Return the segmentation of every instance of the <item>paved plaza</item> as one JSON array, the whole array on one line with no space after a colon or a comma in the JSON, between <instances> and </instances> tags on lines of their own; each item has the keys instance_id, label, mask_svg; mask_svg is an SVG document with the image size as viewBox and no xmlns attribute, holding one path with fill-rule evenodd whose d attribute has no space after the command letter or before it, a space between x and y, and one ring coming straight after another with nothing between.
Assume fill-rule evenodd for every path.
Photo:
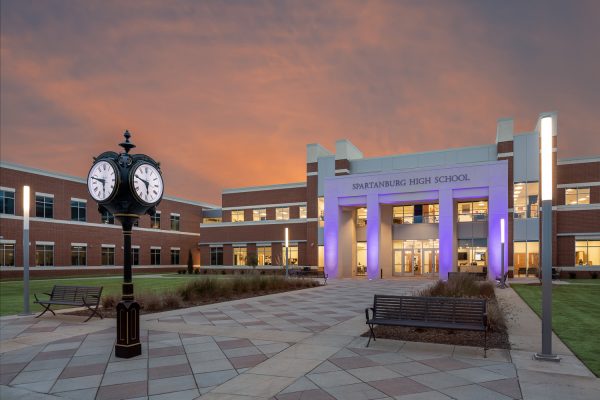
<instances>
[{"instance_id":1,"label":"paved plaza","mask_svg":"<svg viewBox=\"0 0 600 400\"><path fill-rule=\"evenodd\" d=\"M115 320L95 320L83 324L84 318L62 314L35 319L31 317L2 318L1 322L0 365L0 398L5 399L196 399L270 399L285 400L308 399L521 399L554 398L587 399L600 388L597 380L555 337L556 349L564 357L560 365L535 362L530 359L539 333L539 320L510 289L500 294L500 300L509 307L512 351L490 350L485 360L481 348L396 341L379 339L366 349L364 309L372 303L373 294L414 294L432 281L416 280L339 280L322 287L142 316L143 355L128 360L114 358Z\"/></svg>"}]
</instances>

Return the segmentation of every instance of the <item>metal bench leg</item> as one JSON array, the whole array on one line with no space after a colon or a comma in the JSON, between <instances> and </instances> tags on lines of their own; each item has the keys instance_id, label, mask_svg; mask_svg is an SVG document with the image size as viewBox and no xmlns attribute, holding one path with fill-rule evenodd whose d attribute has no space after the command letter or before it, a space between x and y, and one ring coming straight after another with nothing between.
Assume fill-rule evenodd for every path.
<instances>
[{"instance_id":1,"label":"metal bench leg","mask_svg":"<svg viewBox=\"0 0 600 400\"><path fill-rule=\"evenodd\" d=\"M94 315L98 315L102 320L104 318L98 310L98 306L97 304L95 308L90 307L89 305L84 303L85 305L92 313L84 322L86 322L90 320Z\"/></svg>"},{"instance_id":2,"label":"metal bench leg","mask_svg":"<svg viewBox=\"0 0 600 400\"><path fill-rule=\"evenodd\" d=\"M377 341L376 340L375 334L373 328L373 324L369 324L370 332L370 334L368 342L366 347L368 347L370 343L372 337L373 341Z\"/></svg>"},{"instance_id":3,"label":"metal bench leg","mask_svg":"<svg viewBox=\"0 0 600 400\"><path fill-rule=\"evenodd\" d=\"M484 335L484 358L487 358L487 327L486 327Z\"/></svg>"},{"instance_id":4,"label":"metal bench leg","mask_svg":"<svg viewBox=\"0 0 600 400\"><path fill-rule=\"evenodd\" d=\"M48 311L49 311L55 316L56 316L55 312L50 308L51 304L43 305L45 304L39 304L46 308L39 314L34 318L38 318L44 314Z\"/></svg>"}]
</instances>

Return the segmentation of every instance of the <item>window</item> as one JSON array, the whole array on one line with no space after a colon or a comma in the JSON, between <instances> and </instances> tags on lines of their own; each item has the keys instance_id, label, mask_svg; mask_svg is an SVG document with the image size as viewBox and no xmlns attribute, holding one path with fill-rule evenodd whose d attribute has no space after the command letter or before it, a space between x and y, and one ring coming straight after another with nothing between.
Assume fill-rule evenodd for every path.
<instances>
[{"instance_id":1,"label":"window","mask_svg":"<svg viewBox=\"0 0 600 400\"><path fill-rule=\"evenodd\" d=\"M131 263L132 261L132 265L139 265L139 246L137 247L132 247L131 252L132 257Z\"/></svg>"},{"instance_id":2,"label":"window","mask_svg":"<svg viewBox=\"0 0 600 400\"><path fill-rule=\"evenodd\" d=\"M53 256L54 250L54 244L36 244L36 249L35 258L36 266L53 266L54 264Z\"/></svg>"},{"instance_id":3,"label":"window","mask_svg":"<svg viewBox=\"0 0 600 400\"><path fill-rule=\"evenodd\" d=\"M318 200L318 211L319 227L323 227L324 225L324 197L319 197Z\"/></svg>"},{"instance_id":4,"label":"window","mask_svg":"<svg viewBox=\"0 0 600 400\"><path fill-rule=\"evenodd\" d=\"M288 265L298 265L298 246L296 245L290 245L288 249L288 261L289 259ZM283 259L285 264L286 250L285 245L282 249L283 254L282 261Z\"/></svg>"},{"instance_id":5,"label":"window","mask_svg":"<svg viewBox=\"0 0 600 400\"><path fill-rule=\"evenodd\" d=\"M257 246L258 265L272 265L272 250L271 246Z\"/></svg>"},{"instance_id":6,"label":"window","mask_svg":"<svg viewBox=\"0 0 600 400\"><path fill-rule=\"evenodd\" d=\"M161 263L161 249L159 248L151 248L150 253L151 265L160 265Z\"/></svg>"},{"instance_id":7,"label":"window","mask_svg":"<svg viewBox=\"0 0 600 400\"><path fill-rule=\"evenodd\" d=\"M231 213L231 221L234 222L243 222L244 220L244 211L242 210L232 210Z\"/></svg>"},{"instance_id":8,"label":"window","mask_svg":"<svg viewBox=\"0 0 600 400\"><path fill-rule=\"evenodd\" d=\"M401 206L393 207L393 224L414 224L414 206L410 205L411 206Z\"/></svg>"},{"instance_id":9,"label":"window","mask_svg":"<svg viewBox=\"0 0 600 400\"><path fill-rule=\"evenodd\" d=\"M101 250L101 264L105 266L110 266L115 265L115 249L114 245L102 245Z\"/></svg>"},{"instance_id":10,"label":"window","mask_svg":"<svg viewBox=\"0 0 600 400\"><path fill-rule=\"evenodd\" d=\"M575 265L580 266L600 266L600 240L588 240L580 241L576 241L575 254Z\"/></svg>"},{"instance_id":11,"label":"window","mask_svg":"<svg viewBox=\"0 0 600 400\"><path fill-rule=\"evenodd\" d=\"M160 229L160 221L161 215L160 211L158 211L153 215L151 217L151 228L154 229Z\"/></svg>"},{"instance_id":12,"label":"window","mask_svg":"<svg viewBox=\"0 0 600 400\"><path fill-rule=\"evenodd\" d=\"M458 253L457 257L458 261L458 272L483 272L483 267L487 266L487 238L475 238L471 239L458 239Z\"/></svg>"},{"instance_id":13,"label":"window","mask_svg":"<svg viewBox=\"0 0 600 400\"><path fill-rule=\"evenodd\" d=\"M536 242L513 242L513 255L514 273L518 275L526 275L532 274L536 275L539 271L539 242L535 241Z\"/></svg>"},{"instance_id":14,"label":"window","mask_svg":"<svg viewBox=\"0 0 600 400\"><path fill-rule=\"evenodd\" d=\"M538 201L539 183L537 182L529 183L515 183L513 196L514 202L514 219L531 218L538 218Z\"/></svg>"},{"instance_id":15,"label":"window","mask_svg":"<svg viewBox=\"0 0 600 400\"><path fill-rule=\"evenodd\" d=\"M108 211L109 210L104 210L102 213L101 217L102 223L109 224L114 224L114 218L113 214Z\"/></svg>"},{"instance_id":16,"label":"window","mask_svg":"<svg viewBox=\"0 0 600 400\"><path fill-rule=\"evenodd\" d=\"M171 248L170 256L171 265L179 265L180 263L180 249L176 248Z\"/></svg>"},{"instance_id":17,"label":"window","mask_svg":"<svg viewBox=\"0 0 600 400\"><path fill-rule=\"evenodd\" d=\"M262 221L267 219L266 210L267 209L254 209L253 212L253 221Z\"/></svg>"},{"instance_id":18,"label":"window","mask_svg":"<svg viewBox=\"0 0 600 400\"><path fill-rule=\"evenodd\" d=\"M393 208L393 224L405 224L428 223L439 223L439 204L417 204L415 205L398 206Z\"/></svg>"},{"instance_id":19,"label":"window","mask_svg":"<svg viewBox=\"0 0 600 400\"><path fill-rule=\"evenodd\" d=\"M8 214L15 215L15 193L14 189L4 188L0 190L0 214Z\"/></svg>"},{"instance_id":20,"label":"window","mask_svg":"<svg viewBox=\"0 0 600 400\"><path fill-rule=\"evenodd\" d=\"M173 214L173 212L170 216L170 218L171 230L178 231L180 230L180 215L178 214Z\"/></svg>"},{"instance_id":21,"label":"window","mask_svg":"<svg viewBox=\"0 0 600 400\"><path fill-rule=\"evenodd\" d=\"M71 265L74 266L85 266L86 264L86 245L71 245Z\"/></svg>"},{"instance_id":22,"label":"window","mask_svg":"<svg viewBox=\"0 0 600 400\"><path fill-rule=\"evenodd\" d=\"M36 194L36 217L43 218L53 218L53 197L50 195L46 195Z\"/></svg>"},{"instance_id":23,"label":"window","mask_svg":"<svg viewBox=\"0 0 600 400\"><path fill-rule=\"evenodd\" d=\"M203 224L211 224L220 223L222 222L222 218L218 217L208 217L210 218L205 217L204 219L203 217Z\"/></svg>"},{"instance_id":24,"label":"window","mask_svg":"<svg viewBox=\"0 0 600 400\"><path fill-rule=\"evenodd\" d=\"M571 205L590 204L590 187L583 188L582 186L578 188L569 188L565 190L565 205Z\"/></svg>"},{"instance_id":25,"label":"window","mask_svg":"<svg viewBox=\"0 0 600 400\"><path fill-rule=\"evenodd\" d=\"M245 247L234 247L233 250L233 264L239 266L246 265L247 252L247 248Z\"/></svg>"},{"instance_id":26,"label":"window","mask_svg":"<svg viewBox=\"0 0 600 400\"><path fill-rule=\"evenodd\" d=\"M0 243L0 266L15 266L15 243Z\"/></svg>"},{"instance_id":27,"label":"window","mask_svg":"<svg viewBox=\"0 0 600 400\"><path fill-rule=\"evenodd\" d=\"M358 208L356 211L356 226L359 227L365 227L367 224L367 208L362 207L364 208Z\"/></svg>"},{"instance_id":28,"label":"window","mask_svg":"<svg viewBox=\"0 0 600 400\"><path fill-rule=\"evenodd\" d=\"M78 221L85 222L86 220L86 202L82 200L75 199L71 199L71 220L74 221Z\"/></svg>"},{"instance_id":29,"label":"window","mask_svg":"<svg viewBox=\"0 0 600 400\"><path fill-rule=\"evenodd\" d=\"M488 201L477 201L475 202L464 202L458 203L458 222L468 222L487 221Z\"/></svg>"},{"instance_id":30,"label":"window","mask_svg":"<svg viewBox=\"0 0 600 400\"><path fill-rule=\"evenodd\" d=\"M307 217L307 206L300 206L299 209L299 218L302 219L306 219Z\"/></svg>"},{"instance_id":31,"label":"window","mask_svg":"<svg viewBox=\"0 0 600 400\"><path fill-rule=\"evenodd\" d=\"M223 265L223 248L221 247L211 247L210 250L210 265Z\"/></svg>"},{"instance_id":32,"label":"window","mask_svg":"<svg viewBox=\"0 0 600 400\"><path fill-rule=\"evenodd\" d=\"M137 219L134 219L133 226L135 227L139 227L139 218L135 218Z\"/></svg>"},{"instance_id":33,"label":"window","mask_svg":"<svg viewBox=\"0 0 600 400\"><path fill-rule=\"evenodd\" d=\"M288 220L289 218L289 207L280 207L276 208L276 220Z\"/></svg>"}]
</instances>

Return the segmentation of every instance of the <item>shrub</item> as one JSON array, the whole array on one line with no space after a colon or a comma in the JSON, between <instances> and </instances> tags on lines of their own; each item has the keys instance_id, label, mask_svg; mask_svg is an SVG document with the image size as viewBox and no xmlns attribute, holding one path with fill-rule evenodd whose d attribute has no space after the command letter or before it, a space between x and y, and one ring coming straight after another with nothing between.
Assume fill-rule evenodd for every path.
<instances>
[{"instance_id":1,"label":"shrub","mask_svg":"<svg viewBox=\"0 0 600 400\"><path fill-rule=\"evenodd\" d=\"M145 293L137 294L136 299L142 309L150 312L154 312L162 310L162 303L161 298L158 294L150 292Z\"/></svg>"},{"instance_id":2,"label":"shrub","mask_svg":"<svg viewBox=\"0 0 600 400\"><path fill-rule=\"evenodd\" d=\"M162 304L163 308L170 309L176 309L181 307L181 298L177 293L171 292L167 292L162 294Z\"/></svg>"},{"instance_id":3,"label":"shrub","mask_svg":"<svg viewBox=\"0 0 600 400\"><path fill-rule=\"evenodd\" d=\"M594 271L591 274L591 278L593 279L597 279L598 277L598 272Z\"/></svg>"},{"instance_id":4,"label":"shrub","mask_svg":"<svg viewBox=\"0 0 600 400\"><path fill-rule=\"evenodd\" d=\"M102 306L105 309L111 309L115 308L117 303L118 303L117 297L114 295L104 295L101 300Z\"/></svg>"},{"instance_id":5,"label":"shrub","mask_svg":"<svg viewBox=\"0 0 600 400\"><path fill-rule=\"evenodd\" d=\"M571 271L567 274L569 274L569 278L572 279L576 279L577 275L576 272L572 271Z\"/></svg>"},{"instance_id":6,"label":"shrub","mask_svg":"<svg viewBox=\"0 0 600 400\"><path fill-rule=\"evenodd\" d=\"M194 269L194 274L198 275L200 272L199 268L198 270L197 268L195 271ZM207 271L203 272L206 273L206 272Z\"/></svg>"}]
</instances>

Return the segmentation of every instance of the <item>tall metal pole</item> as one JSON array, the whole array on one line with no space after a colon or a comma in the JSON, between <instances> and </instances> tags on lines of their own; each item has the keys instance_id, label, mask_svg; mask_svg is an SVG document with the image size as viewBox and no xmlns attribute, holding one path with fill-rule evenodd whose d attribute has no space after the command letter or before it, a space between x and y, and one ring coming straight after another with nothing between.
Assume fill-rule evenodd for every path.
<instances>
[{"instance_id":1,"label":"tall metal pole","mask_svg":"<svg viewBox=\"0 0 600 400\"><path fill-rule=\"evenodd\" d=\"M542 352L534 354L534 359L548 361L560 361L559 357L552 353L552 196L553 192L552 177L553 168L552 157L553 137L552 133L553 127L553 122L551 117L543 117L541 121L541 168L542 188L541 192L542 208L542 320Z\"/></svg>"},{"instance_id":2,"label":"tall metal pole","mask_svg":"<svg viewBox=\"0 0 600 400\"><path fill-rule=\"evenodd\" d=\"M285 272L286 278L289 276L289 262L288 264L289 256L289 231L287 227L285 229L285 238L286 258L286 262L285 266L286 270Z\"/></svg>"},{"instance_id":3,"label":"tall metal pole","mask_svg":"<svg viewBox=\"0 0 600 400\"><path fill-rule=\"evenodd\" d=\"M500 283L499 287L503 289L506 288L505 275L504 257L505 241L505 221L503 217L501 220L501 274Z\"/></svg>"},{"instance_id":4,"label":"tall metal pole","mask_svg":"<svg viewBox=\"0 0 600 400\"><path fill-rule=\"evenodd\" d=\"M30 210L30 186L24 186L23 189L23 313L20 315L30 315L29 282L29 266L30 262L29 258L30 244L29 236Z\"/></svg>"}]
</instances>

